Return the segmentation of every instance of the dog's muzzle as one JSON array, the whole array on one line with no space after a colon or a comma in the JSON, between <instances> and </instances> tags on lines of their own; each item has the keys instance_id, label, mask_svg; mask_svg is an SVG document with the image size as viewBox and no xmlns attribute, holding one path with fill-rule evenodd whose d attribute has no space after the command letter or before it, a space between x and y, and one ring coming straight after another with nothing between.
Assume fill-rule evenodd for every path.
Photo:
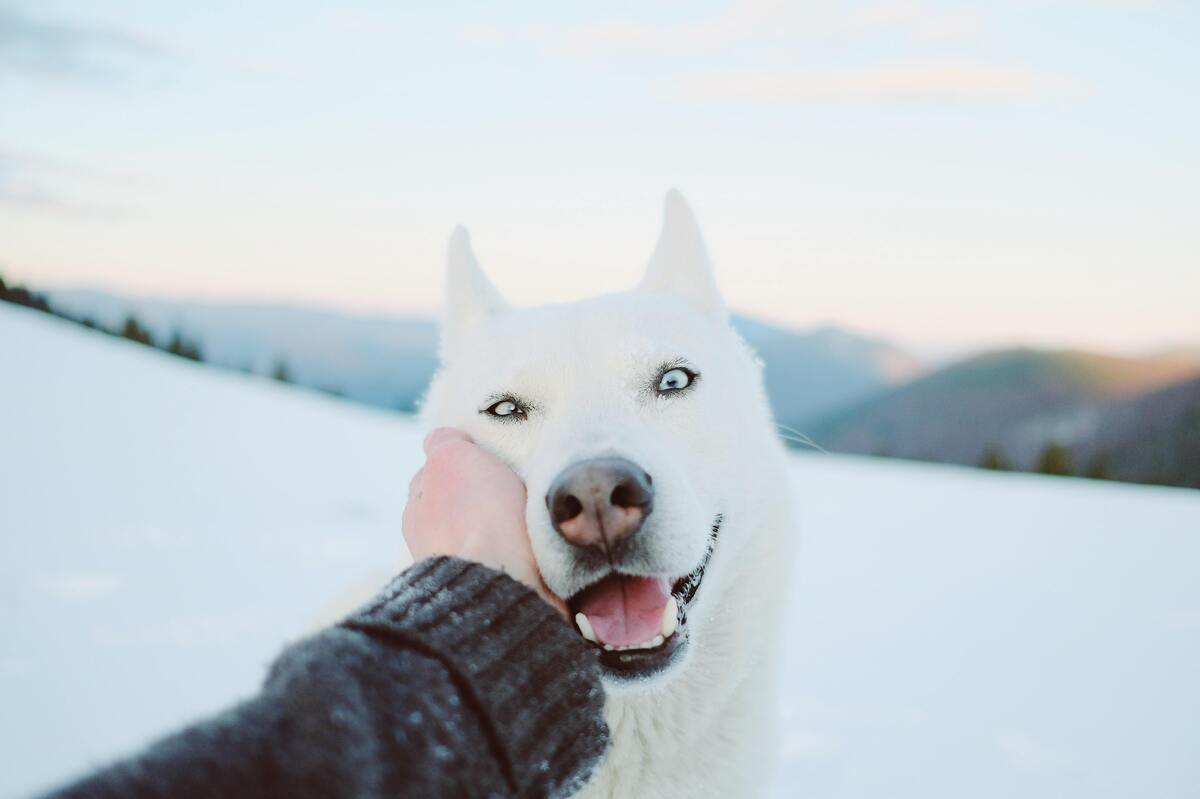
<instances>
[{"instance_id":1,"label":"dog's muzzle","mask_svg":"<svg viewBox=\"0 0 1200 799\"><path fill-rule=\"evenodd\" d=\"M553 527L572 548L578 565L597 577L566 600L580 634L599 649L600 662L613 677L641 677L664 670L676 660L687 640L686 611L695 597L714 546L722 518L714 519L703 561L687 575L651 574L630 566L639 562L638 553L647 542L638 540L647 530L645 522L653 511L655 494L651 475L625 458L610 457L585 460L568 467L553 481L545 499Z\"/></svg>"}]
</instances>

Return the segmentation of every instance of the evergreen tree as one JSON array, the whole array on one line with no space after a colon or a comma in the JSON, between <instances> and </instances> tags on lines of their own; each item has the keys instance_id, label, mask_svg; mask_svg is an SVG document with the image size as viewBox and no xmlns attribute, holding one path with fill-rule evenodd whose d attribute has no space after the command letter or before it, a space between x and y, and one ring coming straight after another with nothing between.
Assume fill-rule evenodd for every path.
<instances>
[{"instance_id":1,"label":"evergreen tree","mask_svg":"<svg viewBox=\"0 0 1200 799\"><path fill-rule=\"evenodd\" d=\"M1111 475L1106 456L1102 454L1097 454L1091 460L1085 473L1085 476L1091 479L1106 480L1111 479Z\"/></svg>"},{"instance_id":2,"label":"evergreen tree","mask_svg":"<svg viewBox=\"0 0 1200 799\"><path fill-rule=\"evenodd\" d=\"M180 331L175 330L165 350L174 355L183 357L186 350L186 344Z\"/></svg>"},{"instance_id":3,"label":"evergreen tree","mask_svg":"<svg viewBox=\"0 0 1200 799\"><path fill-rule=\"evenodd\" d=\"M1069 451L1063 446L1055 442L1049 442L1043 450L1038 460L1036 471L1044 474L1068 476L1074 473L1073 463Z\"/></svg>"},{"instance_id":4,"label":"evergreen tree","mask_svg":"<svg viewBox=\"0 0 1200 799\"><path fill-rule=\"evenodd\" d=\"M24 287L15 285L6 285L0 293L0 300L21 306L45 312L50 312L50 307L44 296L31 291Z\"/></svg>"},{"instance_id":5,"label":"evergreen tree","mask_svg":"<svg viewBox=\"0 0 1200 799\"><path fill-rule=\"evenodd\" d=\"M1012 466L997 448L993 447L989 447L984 450L978 463L979 467L986 469L1000 471L1012 471Z\"/></svg>"},{"instance_id":6,"label":"evergreen tree","mask_svg":"<svg viewBox=\"0 0 1200 799\"><path fill-rule=\"evenodd\" d=\"M128 315L120 331L120 335L125 338L145 345L154 346L153 338L149 331L144 328L133 315Z\"/></svg>"},{"instance_id":7,"label":"evergreen tree","mask_svg":"<svg viewBox=\"0 0 1200 799\"><path fill-rule=\"evenodd\" d=\"M201 361L202 357L200 349L198 344L185 338L181 331L176 330L173 334L166 348L166 352L194 361Z\"/></svg>"},{"instance_id":8,"label":"evergreen tree","mask_svg":"<svg viewBox=\"0 0 1200 799\"><path fill-rule=\"evenodd\" d=\"M292 378L285 360L281 358L276 361L272 374L273 379L285 383L292 383Z\"/></svg>"}]
</instances>

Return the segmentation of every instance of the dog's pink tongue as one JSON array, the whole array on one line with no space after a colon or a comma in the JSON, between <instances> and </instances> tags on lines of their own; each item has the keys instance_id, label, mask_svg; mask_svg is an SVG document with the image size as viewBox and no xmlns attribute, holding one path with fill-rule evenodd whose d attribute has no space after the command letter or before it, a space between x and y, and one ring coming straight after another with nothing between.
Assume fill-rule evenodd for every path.
<instances>
[{"instance_id":1,"label":"dog's pink tongue","mask_svg":"<svg viewBox=\"0 0 1200 799\"><path fill-rule=\"evenodd\" d=\"M662 620L670 589L669 581L665 578L639 577L612 575L587 591L578 609L586 616L599 643L615 646L640 644L652 639L662 631Z\"/></svg>"}]
</instances>

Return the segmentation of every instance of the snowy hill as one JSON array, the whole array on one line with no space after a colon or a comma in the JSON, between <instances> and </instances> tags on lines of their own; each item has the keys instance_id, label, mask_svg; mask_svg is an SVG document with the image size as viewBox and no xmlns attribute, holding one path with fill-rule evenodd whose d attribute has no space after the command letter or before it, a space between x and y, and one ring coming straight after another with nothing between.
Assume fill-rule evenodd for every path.
<instances>
[{"instance_id":1,"label":"snowy hill","mask_svg":"<svg viewBox=\"0 0 1200 799\"><path fill-rule=\"evenodd\" d=\"M0 307L0 708L0 797L26 795L128 751L158 734L253 691L280 645L306 631L350 589L380 582L406 560L399 534L404 489L419 459L419 433L411 420L243 375L218 372L17 308ZM1200 493L829 456L795 456L793 477L804 519L796 581L779 589L790 610L784 640L783 759L776 795L814 797L1184 797L1200 793L1200 689Z\"/></svg>"}]
</instances>

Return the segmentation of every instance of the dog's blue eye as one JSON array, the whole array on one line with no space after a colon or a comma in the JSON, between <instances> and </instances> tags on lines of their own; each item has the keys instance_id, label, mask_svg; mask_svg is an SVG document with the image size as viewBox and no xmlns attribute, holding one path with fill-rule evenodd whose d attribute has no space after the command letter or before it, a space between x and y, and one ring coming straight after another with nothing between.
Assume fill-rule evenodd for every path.
<instances>
[{"instance_id":1,"label":"dog's blue eye","mask_svg":"<svg viewBox=\"0 0 1200 799\"><path fill-rule=\"evenodd\" d=\"M681 390L688 387L692 382L694 374L688 370L681 367L675 367L664 372L659 380L658 392L668 392Z\"/></svg>"},{"instance_id":2,"label":"dog's blue eye","mask_svg":"<svg viewBox=\"0 0 1200 799\"><path fill-rule=\"evenodd\" d=\"M526 419L533 405L514 396L494 395L488 399L493 401L491 405L480 410L479 413L493 417L506 422L518 422Z\"/></svg>"},{"instance_id":3,"label":"dog's blue eye","mask_svg":"<svg viewBox=\"0 0 1200 799\"><path fill-rule=\"evenodd\" d=\"M507 417L521 414L521 409L513 400L502 400L490 406L487 410L491 415L499 417Z\"/></svg>"}]
</instances>

